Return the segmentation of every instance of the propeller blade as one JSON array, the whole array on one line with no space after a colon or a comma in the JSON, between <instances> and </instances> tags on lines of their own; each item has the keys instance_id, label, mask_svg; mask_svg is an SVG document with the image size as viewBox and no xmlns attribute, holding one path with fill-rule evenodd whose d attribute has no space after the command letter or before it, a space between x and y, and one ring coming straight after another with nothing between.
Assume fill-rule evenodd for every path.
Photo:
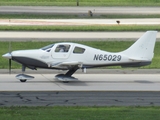
<instances>
[{"instance_id":1,"label":"propeller blade","mask_svg":"<svg viewBox=\"0 0 160 120\"><path fill-rule=\"evenodd\" d=\"M9 59L9 74L11 74L11 67L12 63L11 65L11 59ZM9 43L9 52L11 55L11 40Z\"/></svg>"},{"instance_id":2,"label":"propeller blade","mask_svg":"<svg viewBox=\"0 0 160 120\"><path fill-rule=\"evenodd\" d=\"M11 40L9 43L9 53L11 53Z\"/></svg>"},{"instance_id":3,"label":"propeller blade","mask_svg":"<svg viewBox=\"0 0 160 120\"><path fill-rule=\"evenodd\" d=\"M9 59L9 74L11 74L11 59Z\"/></svg>"}]
</instances>

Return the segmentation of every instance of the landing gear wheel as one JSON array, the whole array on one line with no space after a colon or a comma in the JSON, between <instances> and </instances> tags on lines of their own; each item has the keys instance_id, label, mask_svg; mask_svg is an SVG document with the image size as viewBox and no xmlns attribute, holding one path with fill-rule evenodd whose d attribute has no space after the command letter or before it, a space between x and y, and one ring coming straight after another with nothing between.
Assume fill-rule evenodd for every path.
<instances>
[{"instance_id":1,"label":"landing gear wheel","mask_svg":"<svg viewBox=\"0 0 160 120\"><path fill-rule=\"evenodd\" d=\"M69 81L63 81L63 83L69 83Z\"/></svg>"},{"instance_id":2,"label":"landing gear wheel","mask_svg":"<svg viewBox=\"0 0 160 120\"><path fill-rule=\"evenodd\" d=\"M26 82L26 79L20 79L20 82Z\"/></svg>"}]
</instances>

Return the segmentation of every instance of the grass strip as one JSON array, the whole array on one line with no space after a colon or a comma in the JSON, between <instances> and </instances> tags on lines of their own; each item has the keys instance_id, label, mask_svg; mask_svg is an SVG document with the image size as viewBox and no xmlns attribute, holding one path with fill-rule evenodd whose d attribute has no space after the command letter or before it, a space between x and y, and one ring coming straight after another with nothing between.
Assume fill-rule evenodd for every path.
<instances>
[{"instance_id":1,"label":"grass strip","mask_svg":"<svg viewBox=\"0 0 160 120\"><path fill-rule=\"evenodd\" d=\"M83 19L81 18L90 19L113 19L128 18L160 18L160 14L149 14L147 15L143 14L145 15L141 14L142 15L136 14L131 15L133 14L99 14L101 15L97 14L93 14L93 16L89 16L88 13L82 15L77 13L77 15L72 15L66 14L68 15L64 14L59 15L53 14L42 14L44 13L38 14L27 13L19 14L21 13L17 14L6 14L0 13L0 18L3 19Z\"/></svg>"},{"instance_id":2,"label":"grass strip","mask_svg":"<svg viewBox=\"0 0 160 120\"><path fill-rule=\"evenodd\" d=\"M103 41L97 40L99 41L79 41L75 42L78 43L86 45L97 48L98 49L104 50L112 52L117 52L122 51L128 48L128 47L134 43L133 41ZM38 49L45 46L49 44L53 44L55 42L45 42L37 41L39 42L33 41L28 41L26 42L11 42L12 46L12 51L17 50L34 49ZM143 69L159 69L160 67L160 51L159 53L160 47L160 42L157 41L156 44L154 54L155 52L154 57L152 63L148 66L140 67ZM9 50L8 51L9 42L0 42L0 49L1 47L0 55L2 55L8 52ZM8 60L4 58L0 57L0 69L4 69L8 68ZM12 62L12 69L13 69L22 68L20 67L22 66L15 62ZM109 68L113 68L111 69L118 68L122 68L118 66L113 66L115 67L106 67ZM72 42L71 40L70 42Z\"/></svg>"},{"instance_id":3,"label":"grass strip","mask_svg":"<svg viewBox=\"0 0 160 120\"><path fill-rule=\"evenodd\" d=\"M44 0L46 1L42 0L26 0L28 1L24 0L0 0L0 5L8 5L25 6L77 6L77 1L78 1L78 5L81 6L158 6L160 5L160 1L159 0Z\"/></svg>"},{"instance_id":4,"label":"grass strip","mask_svg":"<svg viewBox=\"0 0 160 120\"><path fill-rule=\"evenodd\" d=\"M0 119L3 120L48 120L54 119L55 120L107 120L132 120L159 120L160 118L160 107L83 107L78 106L74 107L1 107L0 110Z\"/></svg>"},{"instance_id":5,"label":"grass strip","mask_svg":"<svg viewBox=\"0 0 160 120\"><path fill-rule=\"evenodd\" d=\"M60 25L56 26L2 26L4 25L0 26L0 31L140 31L155 30L160 31L160 25L94 25L78 26L58 26Z\"/></svg>"}]
</instances>

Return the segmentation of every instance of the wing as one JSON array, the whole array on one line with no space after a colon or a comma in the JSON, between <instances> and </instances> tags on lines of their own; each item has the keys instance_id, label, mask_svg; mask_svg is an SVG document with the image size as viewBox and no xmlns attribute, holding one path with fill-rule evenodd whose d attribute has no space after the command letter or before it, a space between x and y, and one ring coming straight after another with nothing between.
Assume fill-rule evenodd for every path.
<instances>
[{"instance_id":1,"label":"wing","mask_svg":"<svg viewBox=\"0 0 160 120\"><path fill-rule=\"evenodd\" d=\"M78 61L68 61L70 62L66 61L65 62L61 62L55 63L50 66L53 68L66 69L74 68L72 67L78 66L80 69L83 65L83 63Z\"/></svg>"}]
</instances>

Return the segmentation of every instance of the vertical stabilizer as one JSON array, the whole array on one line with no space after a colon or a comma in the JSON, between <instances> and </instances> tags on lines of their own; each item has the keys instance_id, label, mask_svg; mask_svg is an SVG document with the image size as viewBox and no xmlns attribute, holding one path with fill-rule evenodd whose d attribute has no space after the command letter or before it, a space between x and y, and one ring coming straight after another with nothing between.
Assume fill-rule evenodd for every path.
<instances>
[{"instance_id":1,"label":"vertical stabilizer","mask_svg":"<svg viewBox=\"0 0 160 120\"><path fill-rule=\"evenodd\" d=\"M124 51L122 52L123 54L128 56L129 58L137 60L144 60L151 61L154 55L154 50L156 39L157 31L148 31L140 37L134 44Z\"/></svg>"}]
</instances>

